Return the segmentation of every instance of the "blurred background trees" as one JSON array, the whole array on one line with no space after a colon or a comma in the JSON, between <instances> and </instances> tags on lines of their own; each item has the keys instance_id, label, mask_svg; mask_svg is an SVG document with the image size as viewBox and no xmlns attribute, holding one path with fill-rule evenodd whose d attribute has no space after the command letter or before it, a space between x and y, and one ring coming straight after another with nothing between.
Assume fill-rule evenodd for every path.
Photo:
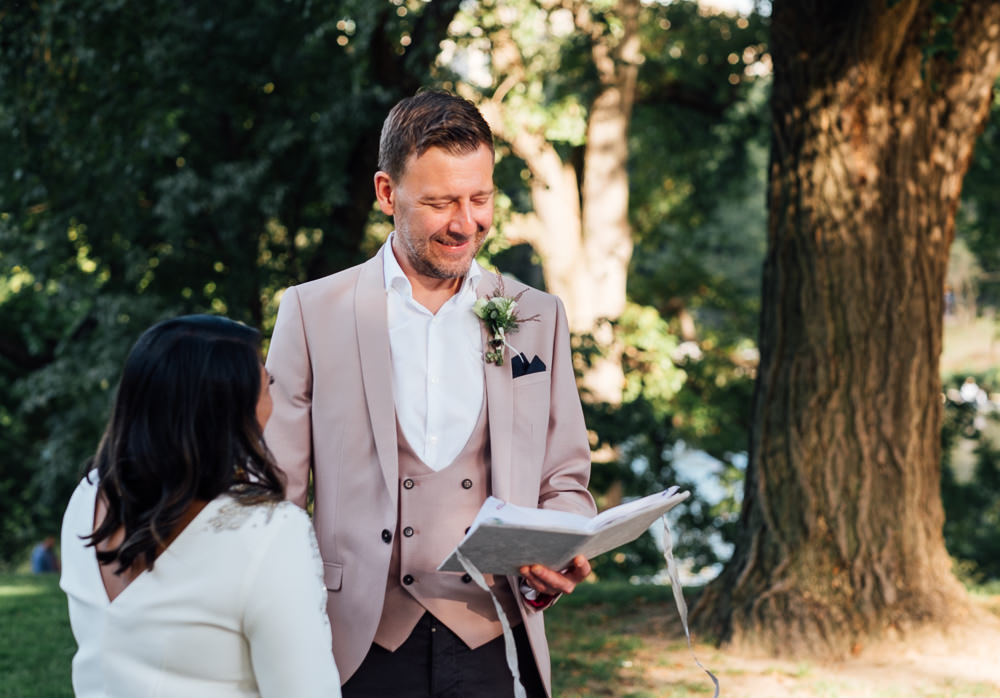
<instances>
[{"instance_id":1,"label":"blurred background trees","mask_svg":"<svg viewBox=\"0 0 1000 698\"><path fill-rule=\"evenodd\" d=\"M563 296L574 317L575 344L595 454L593 489L604 504L680 482L696 492L676 530L691 570L715 569L735 538L748 446L767 227L766 188L771 132L771 46L769 4L744 3L740 13L690 1L579 0L360 0L185 4L154 0L139 7L116 0L42 0L6 4L0 12L0 344L0 560L17 561L33 538L56 531L66 499L99 437L124 355L140 332L156 319L183 312L220 312L270 330L281 289L365 259L390 229L373 208L372 184L380 125L391 104L423 85L446 87L476 100L498 132L496 231L483 254L500 269ZM954 304L945 306L945 388L974 375L987 394L1000 389L992 372L993 309L1000 300L1000 226L995 197L1000 135L994 115L978 140L964 188L949 279ZM988 537L969 534L997 520L996 455L989 429L962 430L945 402L944 491L946 542L969 576L1000 575L989 563ZM643 577L659 570L660 554L650 538L599 561L599 577ZM971 450L985 466L968 466Z\"/></svg>"},{"instance_id":2,"label":"blurred background trees","mask_svg":"<svg viewBox=\"0 0 1000 698\"><path fill-rule=\"evenodd\" d=\"M0 311L5 331L0 343L3 517L2 554L11 555L40 530L55 531L72 485L97 443L121 362L135 337L157 318L185 312L216 311L268 330L276 308L276 293L288 284L327 274L361 260L381 123L391 105L424 84L459 1L443 0L409 10L398 3L229 2L184 4L77 1L7 3L0 18L0 272Z\"/></svg>"}]
</instances>

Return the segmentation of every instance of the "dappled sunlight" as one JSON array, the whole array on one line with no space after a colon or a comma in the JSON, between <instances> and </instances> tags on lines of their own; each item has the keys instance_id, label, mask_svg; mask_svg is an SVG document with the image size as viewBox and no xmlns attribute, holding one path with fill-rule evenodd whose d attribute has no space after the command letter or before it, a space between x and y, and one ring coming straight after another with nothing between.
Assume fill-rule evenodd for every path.
<instances>
[{"instance_id":1,"label":"dappled sunlight","mask_svg":"<svg viewBox=\"0 0 1000 698\"><path fill-rule=\"evenodd\" d=\"M45 593L46 589L38 586L18 585L0 585L0 597L25 596L36 596Z\"/></svg>"}]
</instances>

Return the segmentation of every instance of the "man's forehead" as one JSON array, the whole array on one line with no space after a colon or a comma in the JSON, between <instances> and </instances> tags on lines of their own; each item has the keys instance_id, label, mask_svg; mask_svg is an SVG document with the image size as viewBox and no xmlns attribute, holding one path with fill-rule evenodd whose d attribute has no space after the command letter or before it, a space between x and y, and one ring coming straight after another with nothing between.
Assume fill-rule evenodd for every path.
<instances>
[{"instance_id":1,"label":"man's forehead","mask_svg":"<svg viewBox=\"0 0 1000 698\"><path fill-rule=\"evenodd\" d=\"M459 180L467 184L471 181L477 182L478 188L492 191L494 165L492 152L482 146L476 150L454 153L438 147L429 148L421 155L413 153L408 157L401 178L407 181L408 186L416 185L421 188L433 188L437 186L446 186Z\"/></svg>"}]
</instances>

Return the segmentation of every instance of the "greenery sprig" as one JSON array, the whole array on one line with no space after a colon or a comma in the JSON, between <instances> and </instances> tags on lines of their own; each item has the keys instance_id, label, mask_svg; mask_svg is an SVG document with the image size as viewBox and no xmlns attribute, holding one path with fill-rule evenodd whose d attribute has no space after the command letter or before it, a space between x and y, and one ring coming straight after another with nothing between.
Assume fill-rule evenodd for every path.
<instances>
[{"instance_id":1,"label":"greenery sprig","mask_svg":"<svg viewBox=\"0 0 1000 698\"><path fill-rule=\"evenodd\" d=\"M522 318L517 315L517 302L526 291L522 291L513 297L506 297L502 277L498 272L497 277L497 287L493 294L476 299L473 310L486 326L489 336L484 357L486 362L502 366L504 362L504 347L509 345L506 340L506 336L518 331L520 323L539 320L537 314L528 318Z\"/></svg>"}]
</instances>

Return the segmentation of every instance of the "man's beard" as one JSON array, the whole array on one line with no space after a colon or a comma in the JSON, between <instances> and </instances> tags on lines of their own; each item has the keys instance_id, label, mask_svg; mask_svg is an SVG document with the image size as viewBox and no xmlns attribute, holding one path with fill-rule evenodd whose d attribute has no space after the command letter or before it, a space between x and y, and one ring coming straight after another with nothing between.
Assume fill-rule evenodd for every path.
<instances>
[{"instance_id":1,"label":"man's beard","mask_svg":"<svg viewBox=\"0 0 1000 698\"><path fill-rule=\"evenodd\" d=\"M422 276L443 280L460 278L467 274L472 262L480 250L485 239L485 231L477 230L471 241L475 249L464 266L446 267L436 263L431 257L429 250L434 241L428 240L420 245L413 244L412 239L405 235L399 236L408 261L415 271Z\"/></svg>"}]
</instances>

